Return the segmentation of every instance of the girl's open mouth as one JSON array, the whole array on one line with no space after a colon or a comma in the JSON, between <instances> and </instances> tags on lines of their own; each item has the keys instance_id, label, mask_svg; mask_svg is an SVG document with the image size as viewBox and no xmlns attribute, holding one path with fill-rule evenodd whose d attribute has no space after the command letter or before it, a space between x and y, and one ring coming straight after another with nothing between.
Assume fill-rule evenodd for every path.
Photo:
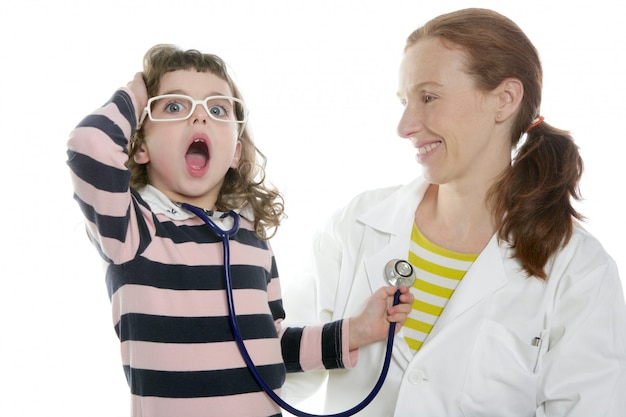
<instances>
[{"instance_id":1,"label":"girl's open mouth","mask_svg":"<svg viewBox=\"0 0 626 417\"><path fill-rule=\"evenodd\" d=\"M195 139L191 144L188 149L185 155L186 164L189 170L192 174L200 174L204 171L208 164L209 158L209 151L208 146L205 140L201 139Z\"/></svg>"}]
</instances>

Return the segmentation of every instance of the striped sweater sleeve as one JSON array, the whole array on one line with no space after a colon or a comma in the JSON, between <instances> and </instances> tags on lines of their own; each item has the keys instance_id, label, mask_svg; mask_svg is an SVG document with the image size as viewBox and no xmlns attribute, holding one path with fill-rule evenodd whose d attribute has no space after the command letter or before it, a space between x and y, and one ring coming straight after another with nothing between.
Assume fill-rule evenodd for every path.
<instances>
[{"instance_id":1,"label":"striped sweater sleeve","mask_svg":"<svg viewBox=\"0 0 626 417\"><path fill-rule=\"evenodd\" d=\"M74 187L74 197L83 213L91 240L105 260L110 263L119 264L133 258L141 246L142 234L147 228L146 224L131 224L135 222L141 222L142 216L134 216L133 212L143 210L150 211L131 198L129 183L130 174L125 165L128 157L128 142L135 129L137 122L132 97L127 89L119 89L106 104L82 120L72 132L68 142L67 161Z\"/></svg>"},{"instance_id":2,"label":"striped sweater sleeve","mask_svg":"<svg viewBox=\"0 0 626 417\"><path fill-rule=\"evenodd\" d=\"M336 369L351 368L355 366L358 358L358 350L349 351L349 320L339 320L316 326L294 327L281 327L281 323L286 316L282 305L280 285L275 261L272 256L271 280L268 289L269 304L277 326L277 330L281 338L281 346L283 359L287 372L297 372L328 369Z\"/></svg>"}]
</instances>

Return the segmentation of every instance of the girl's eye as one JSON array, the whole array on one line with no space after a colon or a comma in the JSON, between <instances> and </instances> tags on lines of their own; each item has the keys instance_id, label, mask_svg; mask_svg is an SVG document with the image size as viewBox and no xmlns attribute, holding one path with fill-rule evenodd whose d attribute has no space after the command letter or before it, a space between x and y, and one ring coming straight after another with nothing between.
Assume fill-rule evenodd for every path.
<instances>
[{"instance_id":1,"label":"girl's eye","mask_svg":"<svg viewBox=\"0 0 626 417\"><path fill-rule=\"evenodd\" d=\"M217 105L213 105L209 107L209 111L212 116L223 118L227 115L227 111L226 110L223 106Z\"/></svg>"},{"instance_id":2,"label":"girl's eye","mask_svg":"<svg viewBox=\"0 0 626 417\"><path fill-rule=\"evenodd\" d=\"M182 111L184 106L179 102L170 102L172 103L168 103L165 107L165 111L169 113L178 113Z\"/></svg>"},{"instance_id":3,"label":"girl's eye","mask_svg":"<svg viewBox=\"0 0 626 417\"><path fill-rule=\"evenodd\" d=\"M433 95L425 94L423 96L423 102L425 103L429 103L435 100L435 97Z\"/></svg>"}]
</instances>

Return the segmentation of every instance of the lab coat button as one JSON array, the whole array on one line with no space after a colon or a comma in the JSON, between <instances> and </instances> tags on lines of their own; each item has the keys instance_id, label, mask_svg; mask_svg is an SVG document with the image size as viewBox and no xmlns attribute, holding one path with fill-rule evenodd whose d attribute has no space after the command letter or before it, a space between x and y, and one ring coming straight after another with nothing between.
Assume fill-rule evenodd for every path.
<instances>
[{"instance_id":1,"label":"lab coat button","mask_svg":"<svg viewBox=\"0 0 626 417\"><path fill-rule=\"evenodd\" d=\"M424 372L421 370L412 370L409 374L408 378L410 383L413 384L418 384L426 380Z\"/></svg>"}]
</instances>

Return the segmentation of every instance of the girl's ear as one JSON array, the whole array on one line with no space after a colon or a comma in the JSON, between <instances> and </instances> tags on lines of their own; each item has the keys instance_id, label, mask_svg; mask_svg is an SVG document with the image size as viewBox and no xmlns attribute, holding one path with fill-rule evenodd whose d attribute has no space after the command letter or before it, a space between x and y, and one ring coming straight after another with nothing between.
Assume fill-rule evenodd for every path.
<instances>
[{"instance_id":1,"label":"girl's ear","mask_svg":"<svg viewBox=\"0 0 626 417\"><path fill-rule=\"evenodd\" d=\"M234 169L238 168L242 150L242 144L240 140L238 140L236 146L235 152L230 167Z\"/></svg>"},{"instance_id":2,"label":"girl's ear","mask_svg":"<svg viewBox=\"0 0 626 417\"><path fill-rule=\"evenodd\" d=\"M506 79L497 87L498 105L497 111L498 121L502 121L506 120L513 115L516 114L522 100L524 94L524 90L522 82L514 77Z\"/></svg>"},{"instance_id":3,"label":"girl's ear","mask_svg":"<svg viewBox=\"0 0 626 417\"><path fill-rule=\"evenodd\" d=\"M149 154L145 144L145 142L142 142L139 148L136 152L133 157L135 163L140 164L146 164L151 161L150 160Z\"/></svg>"}]
</instances>

